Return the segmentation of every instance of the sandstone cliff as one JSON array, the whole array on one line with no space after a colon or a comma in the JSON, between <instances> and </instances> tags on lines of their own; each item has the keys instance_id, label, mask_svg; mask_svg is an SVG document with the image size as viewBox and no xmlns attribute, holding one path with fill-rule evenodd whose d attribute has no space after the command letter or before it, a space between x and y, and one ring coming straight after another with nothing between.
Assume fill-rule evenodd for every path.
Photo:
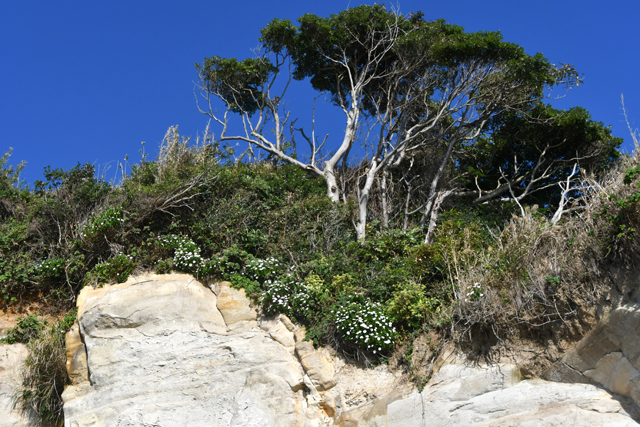
<instances>
[{"instance_id":1,"label":"sandstone cliff","mask_svg":"<svg viewBox=\"0 0 640 427\"><path fill-rule=\"evenodd\" d=\"M65 426L74 426L447 426L470 425L513 426L527 425L544 426L558 425L617 426L635 425L636 407L624 388L607 386L607 381L594 384L566 384L536 379L523 379L519 368L511 365L472 367L455 355L442 360L442 367L421 393L408 384L400 385L398 378L383 367L372 370L359 369L347 364L329 351L316 350L310 342L303 341L304 332L283 316L268 318L256 313L242 291L232 289L225 283L202 284L189 275L139 276L123 284L83 290L78 301L78 325L67 335L68 369L73 383L64 393Z\"/></svg>"}]
</instances>

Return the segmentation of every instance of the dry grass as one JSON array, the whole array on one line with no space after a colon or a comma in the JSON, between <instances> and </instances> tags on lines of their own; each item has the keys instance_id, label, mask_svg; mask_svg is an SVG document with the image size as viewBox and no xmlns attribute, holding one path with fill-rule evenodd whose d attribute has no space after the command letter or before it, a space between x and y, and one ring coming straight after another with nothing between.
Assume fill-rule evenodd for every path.
<instances>
[{"instance_id":1,"label":"dry grass","mask_svg":"<svg viewBox=\"0 0 640 427\"><path fill-rule=\"evenodd\" d=\"M62 407L62 400L61 395L68 380L66 368L66 356L64 336L55 324L44 329L38 337L29 341L28 346L30 354L25 363L22 386L14 398L15 404L24 413L29 415L37 425L48 426L62 426L64 418Z\"/></svg>"},{"instance_id":2,"label":"dry grass","mask_svg":"<svg viewBox=\"0 0 640 427\"><path fill-rule=\"evenodd\" d=\"M470 342L475 332L489 333L499 341L507 337L521 336L524 330L529 337L537 331L564 328L566 334L570 334L585 313L602 302L612 285L606 276L607 269L612 265L627 267L640 257L640 239L636 236L640 229L640 202L618 203L638 193L637 177L630 185L624 182L625 172L640 165L640 159L636 156L623 158L608 175L599 180L592 177L582 177L580 184L584 190L572 206L577 209L572 215L554 226L545 216L537 214L536 208L524 209L524 216L514 216L504 230L492 232L494 242L476 257L473 265L459 265L455 260L463 258L454 253L450 261L449 278L456 300L452 308L451 333L456 340Z\"/></svg>"}]
</instances>

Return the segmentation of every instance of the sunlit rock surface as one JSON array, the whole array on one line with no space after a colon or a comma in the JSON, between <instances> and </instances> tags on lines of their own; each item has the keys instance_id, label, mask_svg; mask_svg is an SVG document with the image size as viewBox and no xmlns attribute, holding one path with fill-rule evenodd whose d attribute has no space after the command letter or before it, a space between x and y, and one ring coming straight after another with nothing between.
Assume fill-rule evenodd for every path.
<instances>
[{"instance_id":1,"label":"sunlit rock surface","mask_svg":"<svg viewBox=\"0 0 640 427\"><path fill-rule=\"evenodd\" d=\"M97 289L86 288L78 298L79 322L67 335L67 368L73 383L63 394L66 426L80 427L117 426L340 426L344 427L521 426L636 426L637 408L633 401L635 382L637 378L635 345L622 342L611 326L595 328L593 342L582 347L598 351L572 353L571 372L590 384L553 382L537 379L523 380L519 368L510 364L477 368L448 358L421 393L410 384L400 384L400 378L383 366L367 370L349 364L328 349L316 350L310 342L304 340L304 329L296 326L285 316L265 317L256 313L243 292L232 288L225 282L205 285L187 275L140 276L126 283ZM636 311L629 310L632 320L616 322L632 327Z\"/></svg>"},{"instance_id":2,"label":"sunlit rock surface","mask_svg":"<svg viewBox=\"0 0 640 427\"><path fill-rule=\"evenodd\" d=\"M0 344L0 427L25 427L30 425L27 419L18 411L13 409L13 396L22 379L21 373L23 364L29 353L27 347L22 344L15 344L11 345L5 344Z\"/></svg>"},{"instance_id":3,"label":"sunlit rock surface","mask_svg":"<svg viewBox=\"0 0 640 427\"><path fill-rule=\"evenodd\" d=\"M97 289L85 288L79 298L79 332L83 345L77 344L71 354L75 384L66 389L64 395L65 426L305 426L326 425L328 419L322 407L325 401L308 378L296 357L266 330L258 328L256 315L243 293L233 290L225 284L212 286L221 297L189 275L139 277L124 284ZM278 320L270 322L280 340L293 342L293 333L284 328L291 336L286 337ZM86 347L87 381L83 380L81 358L76 351Z\"/></svg>"}]
</instances>

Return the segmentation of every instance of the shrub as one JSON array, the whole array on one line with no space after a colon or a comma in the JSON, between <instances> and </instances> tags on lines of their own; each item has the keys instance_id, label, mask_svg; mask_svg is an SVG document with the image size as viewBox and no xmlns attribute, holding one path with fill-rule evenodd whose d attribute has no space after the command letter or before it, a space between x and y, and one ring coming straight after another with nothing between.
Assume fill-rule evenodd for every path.
<instances>
[{"instance_id":1,"label":"shrub","mask_svg":"<svg viewBox=\"0 0 640 427\"><path fill-rule=\"evenodd\" d=\"M295 318L301 321L308 319L311 314L311 309L318 308L314 304L310 290L303 284L290 278L281 278L273 280L269 279L264 282L262 286L264 290L260 296L261 303L266 312L270 314L282 313Z\"/></svg>"},{"instance_id":2,"label":"shrub","mask_svg":"<svg viewBox=\"0 0 640 427\"><path fill-rule=\"evenodd\" d=\"M349 343L354 344L375 354L390 350L393 346L397 335L396 330L388 316L384 312L380 304L369 301L359 302L352 301L341 304L333 314L337 328L343 340Z\"/></svg>"},{"instance_id":3,"label":"shrub","mask_svg":"<svg viewBox=\"0 0 640 427\"><path fill-rule=\"evenodd\" d=\"M126 219L121 208L107 207L104 211L92 216L82 230L80 234L82 238L88 241L105 236L113 236L124 223Z\"/></svg>"},{"instance_id":4,"label":"shrub","mask_svg":"<svg viewBox=\"0 0 640 427\"><path fill-rule=\"evenodd\" d=\"M7 336L0 341L7 344L22 343L27 343L41 332L47 323L47 320L35 314L33 315L29 315L25 318L19 317L17 320L17 324L14 328L7 331Z\"/></svg>"},{"instance_id":5,"label":"shrub","mask_svg":"<svg viewBox=\"0 0 640 427\"><path fill-rule=\"evenodd\" d=\"M413 281L405 281L398 285L392 295L391 299L387 301L386 308L391 317L396 324L403 325L409 329L420 328L424 323L428 313L435 310L439 304L435 298L428 298L425 294L425 286Z\"/></svg>"},{"instance_id":6,"label":"shrub","mask_svg":"<svg viewBox=\"0 0 640 427\"><path fill-rule=\"evenodd\" d=\"M185 236L171 235L166 236L161 236L159 239L163 247L174 250L173 266L176 270L188 273L197 274L205 265L205 261L200 253L200 249L192 240Z\"/></svg>"},{"instance_id":7,"label":"shrub","mask_svg":"<svg viewBox=\"0 0 640 427\"><path fill-rule=\"evenodd\" d=\"M119 254L105 262L97 264L94 267L86 276L85 283L90 284L102 284L114 282L118 283L122 283L126 281L137 265L132 255Z\"/></svg>"},{"instance_id":8,"label":"shrub","mask_svg":"<svg viewBox=\"0 0 640 427\"><path fill-rule=\"evenodd\" d=\"M281 274L284 267L278 260L272 257L264 259L256 258L252 258L247 261L244 267L244 275L253 280L263 282L269 279L274 279Z\"/></svg>"},{"instance_id":9,"label":"shrub","mask_svg":"<svg viewBox=\"0 0 640 427\"><path fill-rule=\"evenodd\" d=\"M61 258L55 258L53 259L48 259L40 262L35 265L35 272L41 280L56 280L61 278L64 274L66 260Z\"/></svg>"}]
</instances>

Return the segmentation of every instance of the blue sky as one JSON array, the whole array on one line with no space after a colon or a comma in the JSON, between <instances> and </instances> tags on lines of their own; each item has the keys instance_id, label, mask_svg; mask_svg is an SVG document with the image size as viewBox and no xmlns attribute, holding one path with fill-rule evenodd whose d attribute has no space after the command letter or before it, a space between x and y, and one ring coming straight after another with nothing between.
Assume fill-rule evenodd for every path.
<instances>
[{"instance_id":1,"label":"blue sky","mask_svg":"<svg viewBox=\"0 0 640 427\"><path fill-rule=\"evenodd\" d=\"M0 155L13 146L12 164L28 161L21 177L29 183L41 178L44 166L68 169L78 163L93 163L100 169L108 168L107 179L114 178L117 163L129 155L129 162L137 162L142 140L153 156L168 126L179 125L180 134L194 136L204 129L208 119L197 111L192 88L197 77L194 64L214 55L247 58L258 44L259 30L275 17L294 20L306 12L325 16L367 2L335 0L309 3L297 1L102 1L4 1L0 2ZM560 109L578 105L588 109L594 119L612 126L614 135L625 138L624 151L631 152L632 144L621 112L620 95L624 93L628 115L634 127L640 127L640 78L638 52L640 41L640 4L637 0L599 1L540 0L534 1L501 0L440 2L404 0L398 3L402 13L422 10L428 20L441 18L472 31L501 31L505 40L521 44L530 55L540 51L553 62L573 64L584 77L584 84L553 104ZM290 94L294 116L309 122L314 93L303 85ZM340 115L318 115L318 126L338 139L341 128Z\"/></svg>"}]
</instances>

